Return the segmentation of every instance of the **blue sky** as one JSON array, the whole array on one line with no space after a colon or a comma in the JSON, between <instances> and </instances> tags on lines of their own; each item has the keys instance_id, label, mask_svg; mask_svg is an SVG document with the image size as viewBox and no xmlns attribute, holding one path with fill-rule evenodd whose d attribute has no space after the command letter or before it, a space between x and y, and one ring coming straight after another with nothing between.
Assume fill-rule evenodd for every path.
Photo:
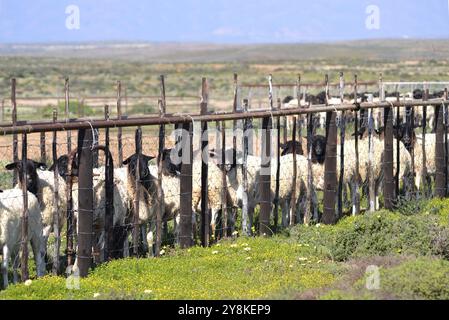
<instances>
[{"instance_id":1,"label":"blue sky","mask_svg":"<svg viewBox=\"0 0 449 320\"><path fill-rule=\"evenodd\" d=\"M82 42L91 41L156 41L238 43L284 43L334 41L343 40L382 38L449 38L449 0L437 0L416 1L408 0L270 0L153 0L147 1L139 0L0 0L0 43ZM70 30L66 28L66 9L67 5L77 5L80 11L80 30ZM365 22L368 16L366 9L370 4L379 7L379 29L367 29Z\"/></svg>"}]
</instances>

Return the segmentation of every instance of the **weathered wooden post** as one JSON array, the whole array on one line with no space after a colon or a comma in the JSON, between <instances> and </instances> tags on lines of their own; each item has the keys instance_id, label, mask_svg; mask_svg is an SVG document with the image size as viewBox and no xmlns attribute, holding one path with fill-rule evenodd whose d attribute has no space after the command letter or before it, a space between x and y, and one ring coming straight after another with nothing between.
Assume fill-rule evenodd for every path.
<instances>
[{"instance_id":1,"label":"weathered wooden post","mask_svg":"<svg viewBox=\"0 0 449 320\"><path fill-rule=\"evenodd\" d=\"M221 166L222 178L221 176L222 182L221 202L222 220L222 232L220 232L225 238L227 237L228 225L227 223L228 221L227 194L227 186L226 163L226 122L222 120L221 125Z\"/></svg>"},{"instance_id":2,"label":"weathered wooden post","mask_svg":"<svg viewBox=\"0 0 449 320\"><path fill-rule=\"evenodd\" d=\"M122 128L120 127L118 128L117 129L117 135L118 155L118 162L119 167L122 167L123 163L123 155L122 134ZM122 118L122 109L121 100L122 102L121 92L122 90L121 81L117 81L117 117L120 121Z\"/></svg>"},{"instance_id":3,"label":"weathered wooden post","mask_svg":"<svg viewBox=\"0 0 449 320\"><path fill-rule=\"evenodd\" d=\"M426 146L426 142L427 120L427 106L425 103L428 99L428 89L425 89L423 98L423 102L424 102L422 107L423 109L422 132L422 163L421 180L421 184L423 188L423 193L424 197L427 197L427 192L429 187L427 181L428 172L427 167L427 158L425 144Z\"/></svg>"},{"instance_id":4,"label":"weathered wooden post","mask_svg":"<svg viewBox=\"0 0 449 320\"><path fill-rule=\"evenodd\" d=\"M112 157L110 151L110 131L108 127L105 130L105 169L106 167L105 176L105 182L106 186L105 193L106 202L105 213L105 240L104 257L106 261L110 260L114 254L113 249L114 251L114 216L115 212L114 203L114 165ZM110 112L109 105L105 105L104 113L106 122L110 120Z\"/></svg>"},{"instance_id":5,"label":"weathered wooden post","mask_svg":"<svg viewBox=\"0 0 449 320\"><path fill-rule=\"evenodd\" d=\"M315 201L315 190L313 184L312 158L313 146L312 142L313 138L314 126L313 117L314 119L314 114L310 112L307 116L307 126L306 135L307 143L306 147L307 157L307 181L306 200L306 204L304 216L304 223L307 224L310 222L313 213L317 212L317 204Z\"/></svg>"},{"instance_id":6,"label":"weathered wooden post","mask_svg":"<svg viewBox=\"0 0 449 320\"><path fill-rule=\"evenodd\" d=\"M447 170L445 164L445 144L444 137L445 133L444 122L444 110L442 105L435 105L434 108L436 131L435 157L436 172L435 177L435 196L437 197L444 198L446 195L446 183L445 178Z\"/></svg>"},{"instance_id":7,"label":"weathered wooden post","mask_svg":"<svg viewBox=\"0 0 449 320\"><path fill-rule=\"evenodd\" d=\"M65 117L66 123L69 123L70 119L70 112L69 108L70 104L70 94L69 79L68 76L65 80ZM71 136L71 132L69 129L67 132L67 154L70 154L71 152L71 140L72 142Z\"/></svg>"},{"instance_id":8,"label":"weathered wooden post","mask_svg":"<svg viewBox=\"0 0 449 320\"><path fill-rule=\"evenodd\" d=\"M360 214L360 200L359 185L360 181L359 160L359 133L358 135L359 127L359 117L358 119L360 105L359 105L357 100L358 90L357 75L354 75L354 94L355 104L357 109L354 112L354 124L355 138L354 136L355 144L355 179L353 189L354 187L353 196L353 208L352 212L354 216Z\"/></svg>"},{"instance_id":9,"label":"weathered wooden post","mask_svg":"<svg viewBox=\"0 0 449 320\"><path fill-rule=\"evenodd\" d=\"M135 134L135 153L137 156L137 161L134 174L135 174L135 188L136 196L134 200L133 215L133 229L132 233L133 249L133 256L139 256L140 232L139 218L140 206L141 190L140 164L142 160L142 130L139 126Z\"/></svg>"},{"instance_id":10,"label":"weathered wooden post","mask_svg":"<svg viewBox=\"0 0 449 320\"><path fill-rule=\"evenodd\" d=\"M325 156L324 197L324 209L322 217L322 222L325 224L334 224L336 221L335 205L337 192L336 188L337 184L337 178L336 174L337 166L337 138L336 115L336 111L328 111L326 114L326 152ZM329 91L328 74L325 78L326 90L326 105L328 105L328 97Z\"/></svg>"},{"instance_id":11,"label":"weathered wooden post","mask_svg":"<svg viewBox=\"0 0 449 320\"><path fill-rule=\"evenodd\" d=\"M46 163L47 158L46 155L46 134L45 132L41 132L40 135L40 160L42 163Z\"/></svg>"},{"instance_id":12,"label":"weathered wooden post","mask_svg":"<svg viewBox=\"0 0 449 320\"><path fill-rule=\"evenodd\" d=\"M345 111L341 111L340 116L340 162L338 188L338 201L337 205L338 211L338 218L342 217L343 213L343 201L342 196L344 184L344 154L345 132ZM344 83L343 72L340 73L339 85L340 101L342 105L344 102L344 88L345 84Z\"/></svg>"},{"instance_id":13,"label":"weathered wooden post","mask_svg":"<svg viewBox=\"0 0 449 320\"><path fill-rule=\"evenodd\" d=\"M201 199L208 199L208 165L209 161L208 134L208 125L207 121L201 122L201 146L202 154L201 159L202 163L201 172ZM209 218L208 201L201 201L201 245L206 248L209 244L209 229L210 223ZM208 86L207 79L203 77L202 82L202 87L201 114L204 115L208 113L207 109L208 107Z\"/></svg>"},{"instance_id":14,"label":"weathered wooden post","mask_svg":"<svg viewBox=\"0 0 449 320\"><path fill-rule=\"evenodd\" d=\"M297 124L296 117L292 117L292 124L293 132L292 130L293 151L292 149L293 155L293 183L291 199L290 208L290 217L284 215L289 213L283 213L282 219L284 228L288 226L288 222L292 226L296 224L297 220L297 208L296 203L297 195L296 197L297 192L296 188L297 180L297 161L296 138Z\"/></svg>"},{"instance_id":15,"label":"weathered wooden post","mask_svg":"<svg viewBox=\"0 0 449 320\"><path fill-rule=\"evenodd\" d=\"M444 128L445 135L444 133L445 151L445 176L446 196L447 196L449 192L449 153L448 134L449 134L448 130L449 126L448 107L446 103L444 105ZM444 93L444 100L447 101L448 99L448 88L445 88Z\"/></svg>"},{"instance_id":16,"label":"weathered wooden post","mask_svg":"<svg viewBox=\"0 0 449 320\"><path fill-rule=\"evenodd\" d=\"M385 136L384 141L383 168L384 174L384 204L386 209L392 210L394 207L394 188L393 165L393 107L385 107L384 110Z\"/></svg>"},{"instance_id":17,"label":"weathered wooden post","mask_svg":"<svg viewBox=\"0 0 449 320\"><path fill-rule=\"evenodd\" d=\"M162 175L163 167L163 155L165 147L165 125L161 124L159 128L158 159L157 157L158 165L158 194L159 204L157 213L156 222L156 235L155 256L159 258L162 244L162 218L164 214L165 210L165 204L162 200L164 196L162 186L163 173ZM161 118L165 117L166 111L166 100L165 79L164 75L160 75L160 95L161 97L158 102L159 110L159 115Z\"/></svg>"},{"instance_id":18,"label":"weathered wooden post","mask_svg":"<svg viewBox=\"0 0 449 320\"><path fill-rule=\"evenodd\" d=\"M261 163L259 193L261 197L259 200L260 204L259 225L259 234L264 236L271 235L270 223L271 203L271 131L272 126L271 117L266 117L262 119L262 128L261 159ZM271 109L273 108L273 98L272 75L270 75L268 79L269 83L269 101Z\"/></svg>"},{"instance_id":19,"label":"weathered wooden post","mask_svg":"<svg viewBox=\"0 0 449 320\"><path fill-rule=\"evenodd\" d=\"M57 165L55 165L53 175L54 182L54 186L53 203L54 203L53 210L53 215L54 227L53 225L55 240L55 245L53 269L52 270L54 275L58 275L59 265L59 256L61 240L60 237L59 223L60 219L59 214L59 169ZM52 150L52 159L54 164L58 163L57 162L57 131L53 131ZM53 108L53 123L57 122L57 108Z\"/></svg>"},{"instance_id":20,"label":"weathered wooden post","mask_svg":"<svg viewBox=\"0 0 449 320\"><path fill-rule=\"evenodd\" d=\"M399 201L400 181L400 143L401 143L400 139L396 138L395 140L396 144L396 163L395 184L395 201ZM396 130L397 133L400 128L400 109L399 105L396 109ZM396 101L400 103L400 96L398 91L396 90L397 94Z\"/></svg>"},{"instance_id":21,"label":"weathered wooden post","mask_svg":"<svg viewBox=\"0 0 449 320\"><path fill-rule=\"evenodd\" d=\"M21 229L21 251L22 255L21 258L21 263L22 281L26 281L29 277L28 262L28 201L27 178L27 135L25 132L22 136L22 176L20 177L22 185L23 201L23 207Z\"/></svg>"},{"instance_id":22,"label":"weathered wooden post","mask_svg":"<svg viewBox=\"0 0 449 320\"><path fill-rule=\"evenodd\" d=\"M233 165L237 165L237 135L238 123L241 123L241 121L235 120L233 122L233 152L232 163ZM239 95L238 74L234 72L234 91L233 112L235 113L239 112L238 108L239 100ZM229 225L231 234L235 231L235 220L237 216L237 209L233 207L231 210L232 219L230 219L231 224L230 227Z\"/></svg>"},{"instance_id":23,"label":"weathered wooden post","mask_svg":"<svg viewBox=\"0 0 449 320\"><path fill-rule=\"evenodd\" d=\"M275 189L274 208L274 212L273 216L274 220L273 232L276 233L278 225L279 207L280 177L280 160L281 156L280 143L280 116L276 117L276 147L275 145L276 151L277 160L276 165L276 178ZM281 110L281 99L279 98L278 97L277 102L278 110Z\"/></svg>"},{"instance_id":24,"label":"weathered wooden post","mask_svg":"<svg viewBox=\"0 0 449 320\"><path fill-rule=\"evenodd\" d=\"M250 128L249 127L249 120L245 119L243 123L243 131L244 129L243 138L243 164L242 168L243 188L243 193L244 193L242 201L242 231L243 235L249 236L251 233L252 221L249 221L248 208L248 174L247 176L248 170L247 164L248 154L248 144L249 136L248 138ZM245 114L248 110L248 99L244 99L243 104Z\"/></svg>"},{"instance_id":25,"label":"weathered wooden post","mask_svg":"<svg viewBox=\"0 0 449 320\"><path fill-rule=\"evenodd\" d=\"M261 195L261 199L259 199L260 206L259 223L259 234L267 236L267 235L271 235L270 224L271 202L271 131L271 117L264 117L262 124L262 133L261 156L261 163L259 193Z\"/></svg>"},{"instance_id":26,"label":"weathered wooden post","mask_svg":"<svg viewBox=\"0 0 449 320\"><path fill-rule=\"evenodd\" d=\"M11 82L11 92L12 114L12 120L13 126L17 126L17 112L16 91L16 79L12 77ZM13 162L15 163L19 161L18 152L18 136L15 132L13 135ZM18 180L18 172L14 169L13 176L13 187L17 184Z\"/></svg>"},{"instance_id":27,"label":"weathered wooden post","mask_svg":"<svg viewBox=\"0 0 449 320\"><path fill-rule=\"evenodd\" d=\"M157 159L158 169L158 183L157 187L158 203L156 218L156 241L154 253L157 258L158 256L159 258L162 244L162 218L164 214L165 210L164 195L162 186L163 172L163 156L165 145L165 125L161 124L159 128L159 132L158 155ZM165 97L164 76L161 75L161 88L164 87L162 98L158 100L159 114L161 118L165 116Z\"/></svg>"},{"instance_id":28,"label":"weathered wooden post","mask_svg":"<svg viewBox=\"0 0 449 320\"><path fill-rule=\"evenodd\" d=\"M193 146L192 136L193 132L193 126L191 122L182 123L182 138L181 142L182 150L182 160L180 180L180 203L182 204L180 212L180 248L187 248L192 246L192 176Z\"/></svg>"},{"instance_id":29,"label":"weathered wooden post","mask_svg":"<svg viewBox=\"0 0 449 320\"><path fill-rule=\"evenodd\" d=\"M86 277L90 268L92 260L93 211L93 178L92 155L93 133L91 129L87 130L83 129L78 131L78 145L79 167L79 193L78 206L79 210L78 215L78 224L79 228L78 237L78 248L77 255L79 271L81 277Z\"/></svg>"}]
</instances>

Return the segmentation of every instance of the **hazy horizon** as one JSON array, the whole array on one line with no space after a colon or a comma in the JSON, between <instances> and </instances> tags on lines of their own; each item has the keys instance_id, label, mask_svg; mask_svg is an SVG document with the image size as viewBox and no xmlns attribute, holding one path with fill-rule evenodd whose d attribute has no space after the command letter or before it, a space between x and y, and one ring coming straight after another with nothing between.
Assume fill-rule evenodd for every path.
<instances>
[{"instance_id":1,"label":"hazy horizon","mask_svg":"<svg viewBox=\"0 0 449 320\"><path fill-rule=\"evenodd\" d=\"M130 0L124 3L118 0L100 0L96 1L82 0L49 0L27 1L0 0L0 44L93 43L103 42L160 43L256 44L331 43L346 41L376 39L449 39L449 2L444 0L431 0L412 3L406 0L389 1L385 0L319 0L311 2L304 0L281 0L277 1L263 0L254 1L220 0L211 1L205 0L166 1L162 2Z\"/></svg>"}]
</instances>

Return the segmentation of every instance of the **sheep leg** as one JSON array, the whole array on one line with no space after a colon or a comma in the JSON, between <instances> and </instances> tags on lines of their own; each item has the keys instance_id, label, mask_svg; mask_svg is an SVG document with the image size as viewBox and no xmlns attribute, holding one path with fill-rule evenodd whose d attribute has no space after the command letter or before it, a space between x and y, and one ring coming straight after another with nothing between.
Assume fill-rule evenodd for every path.
<instances>
[{"instance_id":1,"label":"sheep leg","mask_svg":"<svg viewBox=\"0 0 449 320\"><path fill-rule=\"evenodd\" d=\"M16 284L19 282L18 270L20 263L19 259L19 255L18 252L12 252L12 255L10 256L14 257L13 264L13 283Z\"/></svg>"},{"instance_id":2,"label":"sheep leg","mask_svg":"<svg viewBox=\"0 0 449 320\"><path fill-rule=\"evenodd\" d=\"M128 258L130 256L129 249L129 243L128 234L127 234L124 241L123 250L123 256L124 258Z\"/></svg>"},{"instance_id":3,"label":"sheep leg","mask_svg":"<svg viewBox=\"0 0 449 320\"><path fill-rule=\"evenodd\" d=\"M40 240L35 238L34 236L31 240L31 244L34 258L36 266L37 277L41 277L44 276L45 270L45 263L44 261L45 251L41 250L43 245Z\"/></svg>"},{"instance_id":4,"label":"sheep leg","mask_svg":"<svg viewBox=\"0 0 449 320\"><path fill-rule=\"evenodd\" d=\"M8 286L8 275L9 257L10 259L9 251L7 245L4 245L3 248L3 259L2 264L3 282L3 287L5 290Z\"/></svg>"},{"instance_id":5,"label":"sheep leg","mask_svg":"<svg viewBox=\"0 0 449 320\"><path fill-rule=\"evenodd\" d=\"M352 202L352 214L354 217L356 209L355 207L356 199L356 195L355 184L354 182L350 182L349 186L350 194L350 198Z\"/></svg>"},{"instance_id":6,"label":"sheep leg","mask_svg":"<svg viewBox=\"0 0 449 320\"><path fill-rule=\"evenodd\" d=\"M379 191L381 183L379 178L375 183L375 211L380 210L379 195Z\"/></svg>"},{"instance_id":7,"label":"sheep leg","mask_svg":"<svg viewBox=\"0 0 449 320\"><path fill-rule=\"evenodd\" d=\"M211 227L211 234L214 239L216 235L216 223L217 219L220 209L211 209L211 221L210 219Z\"/></svg>"},{"instance_id":8,"label":"sheep leg","mask_svg":"<svg viewBox=\"0 0 449 320\"><path fill-rule=\"evenodd\" d=\"M289 222L288 221L289 216L288 211L290 210L282 210L281 223L284 228L286 228L287 227ZM287 207L287 203L284 203L283 208L286 209ZM284 200L284 202L287 202L287 200Z\"/></svg>"},{"instance_id":9,"label":"sheep leg","mask_svg":"<svg viewBox=\"0 0 449 320\"><path fill-rule=\"evenodd\" d=\"M149 252L149 245L147 239L147 226L146 224L142 224L140 227L141 236L142 242L141 240L142 246L142 254L144 255Z\"/></svg>"},{"instance_id":10,"label":"sheep leg","mask_svg":"<svg viewBox=\"0 0 449 320\"><path fill-rule=\"evenodd\" d=\"M317 195L315 190L316 189L312 188L312 194L313 212L313 216L316 221L319 221L318 202Z\"/></svg>"}]
</instances>

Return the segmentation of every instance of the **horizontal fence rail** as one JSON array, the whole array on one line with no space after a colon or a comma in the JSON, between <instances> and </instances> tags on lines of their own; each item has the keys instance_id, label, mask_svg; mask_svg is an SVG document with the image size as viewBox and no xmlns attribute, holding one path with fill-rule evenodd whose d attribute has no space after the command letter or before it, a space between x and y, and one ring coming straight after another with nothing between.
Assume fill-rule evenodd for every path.
<instances>
[{"instance_id":1,"label":"horizontal fence rail","mask_svg":"<svg viewBox=\"0 0 449 320\"><path fill-rule=\"evenodd\" d=\"M251 118L259 118L297 115L335 111L351 111L363 109L371 109L395 107L436 106L445 105L449 104L449 100L436 99L425 101L404 101L386 102L350 104L322 105L316 105L309 107L291 108L245 112L218 113L202 115L167 115L163 117L156 116L152 117L141 117L137 118L129 117L126 119L94 120L90 121L85 119L77 120L73 120L69 122L36 122L32 123L22 122L16 126L12 125L4 126L0 127L0 136L24 133L34 133L50 131L62 131L95 128L108 128L131 127L139 126L179 124L195 121L206 122L237 120L241 120Z\"/></svg>"}]
</instances>

